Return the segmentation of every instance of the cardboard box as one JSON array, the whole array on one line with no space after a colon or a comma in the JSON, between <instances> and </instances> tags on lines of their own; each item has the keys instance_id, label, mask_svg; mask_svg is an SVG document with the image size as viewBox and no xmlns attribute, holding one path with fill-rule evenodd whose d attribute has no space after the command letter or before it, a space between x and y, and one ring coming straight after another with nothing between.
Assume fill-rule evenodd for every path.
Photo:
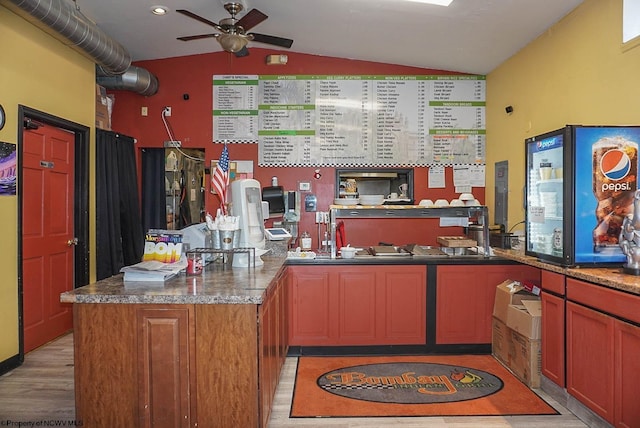
<instances>
[{"instance_id":1,"label":"cardboard box","mask_svg":"<svg viewBox=\"0 0 640 428\"><path fill-rule=\"evenodd\" d=\"M536 388L540 387L541 369L541 341L537 339L531 339L526 337L511 329L504 323L497 318L493 316L492 333L492 354L521 381L531 388Z\"/></svg>"},{"instance_id":2,"label":"cardboard box","mask_svg":"<svg viewBox=\"0 0 640 428\"><path fill-rule=\"evenodd\" d=\"M492 354L499 360L508 365L508 354L509 346L508 341L510 334L509 330L505 323L504 323L497 318L493 316L492 331Z\"/></svg>"},{"instance_id":3,"label":"cardboard box","mask_svg":"<svg viewBox=\"0 0 640 428\"><path fill-rule=\"evenodd\" d=\"M113 98L107 95L105 88L101 87L100 85L96 85L96 89L95 114L95 126L100 129L107 130L111 130L111 115L110 104L112 104Z\"/></svg>"},{"instance_id":4,"label":"cardboard box","mask_svg":"<svg viewBox=\"0 0 640 428\"><path fill-rule=\"evenodd\" d=\"M530 339L541 339L541 326L542 306L540 300L522 300L520 305L509 305L507 313L507 327L517 332Z\"/></svg>"},{"instance_id":5,"label":"cardboard box","mask_svg":"<svg viewBox=\"0 0 640 428\"><path fill-rule=\"evenodd\" d=\"M540 298L526 291L520 282L511 280L506 280L498 285L496 291L493 315L506 324L507 322L507 314L509 305L520 305L522 300L535 300Z\"/></svg>"},{"instance_id":6,"label":"cardboard box","mask_svg":"<svg viewBox=\"0 0 640 428\"><path fill-rule=\"evenodd\" d=\"M509 344L509 369L522 381L531 388L539 388L541 379L541 340L530 339L510 329Z\"/></svg>"}]
</instances>

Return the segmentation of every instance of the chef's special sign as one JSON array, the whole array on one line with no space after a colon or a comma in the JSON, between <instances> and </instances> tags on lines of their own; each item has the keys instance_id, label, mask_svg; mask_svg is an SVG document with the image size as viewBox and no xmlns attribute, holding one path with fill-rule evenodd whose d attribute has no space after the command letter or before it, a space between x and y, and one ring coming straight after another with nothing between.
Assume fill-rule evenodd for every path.
<instances>
[{"instance_id":1,"label":"chef's special sign","mask_svg":"<svg viewBox=\"0 0 640 428\"><path fill-rule=\"evenodd\" d=\"M213 142L259 143L259 162L261 166L411 166L432 165L485 164L485 115L486 77L478 75L263 75L214 75L213 80Z\"/></svg>"}]
</instances>

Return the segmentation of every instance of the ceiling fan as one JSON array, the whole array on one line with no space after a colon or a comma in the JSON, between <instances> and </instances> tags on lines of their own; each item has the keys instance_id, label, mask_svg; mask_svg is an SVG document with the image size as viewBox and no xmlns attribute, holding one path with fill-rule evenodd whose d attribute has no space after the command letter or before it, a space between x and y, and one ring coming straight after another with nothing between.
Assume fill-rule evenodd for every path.
<instances>
[{"instance_id":1,"label":"ceiling fan","mask_svg":"<svg viewBox=\"0 0 640 428\"><path fill-rule=\"evenodd\" d=\"M224 4L224 8L231 14L231 17L220 20L219 24L206 19L187 10L181 9L175 10L177 12L211 26L218 30L221 33L206 34L178 37L177 40L187 41L208 38L215 38L220 44L224 51L233 53L239 57L245 56L249 54L247 47L248 41L254 41L273 45L288 48L292 46L293 40L274 36L255 33L247 33L247 31L267 19L267 15L256 9L252 9L241 18L237 20L236 15L244 9L242 4L233 2Z\"/></svg>"}]
</instances>

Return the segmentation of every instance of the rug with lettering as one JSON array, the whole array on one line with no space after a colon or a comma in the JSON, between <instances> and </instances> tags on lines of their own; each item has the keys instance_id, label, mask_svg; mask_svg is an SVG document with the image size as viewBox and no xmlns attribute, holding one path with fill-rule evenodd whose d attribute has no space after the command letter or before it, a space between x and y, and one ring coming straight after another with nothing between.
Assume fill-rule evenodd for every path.
<instances>
[{"instance_id":1,"label":"rug with lettering","mask_svg":"<svg viewBox=\"0 0 640 428\"><path fill-rule=\"evenodd\" d=\"M437 416L554 415L559 414L556 410L515 377L491 355L450 356L439 355L435 356L321 357L299 357L290 417L374 417L397 416Z\"/></svg>"}]
</instances>

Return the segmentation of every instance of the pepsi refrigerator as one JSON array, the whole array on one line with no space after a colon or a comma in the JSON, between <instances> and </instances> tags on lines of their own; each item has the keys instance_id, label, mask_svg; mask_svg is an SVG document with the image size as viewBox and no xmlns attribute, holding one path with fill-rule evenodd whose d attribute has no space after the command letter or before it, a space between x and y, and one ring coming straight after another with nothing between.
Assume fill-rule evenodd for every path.
<instances>
[{"instance_id":1,"label":"pepsi refrigerator","mask_svg":"<svg viewBox=\"0 0 640 428\"><path fill-rule=\"evenodd\" d=\"M619 241L624 218L633 212L635 192L638 188L638 146L640 142L640 126L591 126L569 125L563 128L526 139L525 234L526 243L525 254L548 262L566 266L595 265L621 265L627 260Z\"/></svg>"}]
</instances>

